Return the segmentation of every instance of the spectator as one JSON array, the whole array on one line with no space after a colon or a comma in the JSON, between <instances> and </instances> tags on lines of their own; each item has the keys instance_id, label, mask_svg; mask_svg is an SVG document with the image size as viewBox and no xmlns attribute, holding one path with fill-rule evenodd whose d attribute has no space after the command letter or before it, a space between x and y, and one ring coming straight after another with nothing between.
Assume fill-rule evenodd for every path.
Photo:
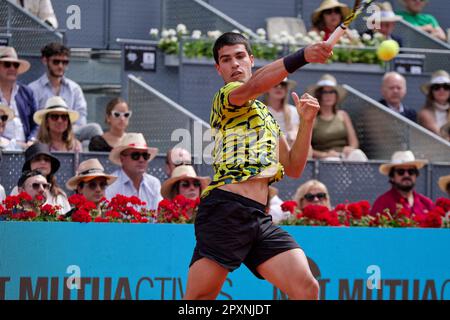
<instances>
[{"instance_id":1,"label":"spectator","mask_svg":"<svg viewBox=\"0 0 450 320\"><path fill-rule=\"evenodd\" d=\"M194 200L200 197L201 193L208 185L211 180L209 177L205 177L197 176L194 168L190 165L180 165L175 168L172 173L171 177L164 182L161 187L161 193L163 198L171 200L178 195L182 195L187 198Z\"/></svg>"},{"instance_id":2,"label":"spectator","mask_svg":"<svg viewBox=\"0 0 450 320\"><path fill-rule=\"evenodd\" d=\"M3 186L0 183L0 204L4 199L5 201L6 195L5 190ZM0 164L2 159L2 153L0 148Z\"/></svg>"},{"instance_id":3,"label":"spectator","mask_svg":"<svg viewBox=\"0 0 450 320\"><path fill-rule=\"evenodd\" d=\"M193 161L190 152L183 148L177 147L176 148L170 149L167 151L166 158L166 163L165 170L168 177L171 177L172 173L172 172L177 166L184 165L192 165Z\"/></svg>"},{"instance_id":4,"label":"spectator","mask_svg":"<svg viewBox=\"0 0 450 320\"><path fill-rule=\"evenodd\" d=\"M435 17L430 14L421 13L427 4L428 0L398 0L404 6L405 10L397 12L403 19L411 24L416 27L428 33L432 36L442 41L446 41L446 37L445 33L439 24Z\"/></svg>"},{"instance_id":5,"label":"spectator","mask_svg":"<svg viewBox=\"0 0 450 320\"><path fill-rule=\"evenodd\" d=\"M5 137L3 137L3 134L5 130L7 122L13 119L14 117L14 113L9 107L5 105L0 103L0 149L3 150L9 151L18 150L22 150L22 148L16 144L16 140L15 139L11 139L11 140Z\"/></svg>"},{"instance_id":6,"label":"spectator","mask_svg":"<svg viewBox=\"0 0 450 320\"><path fill-rule=\"evenodd\" d=\"M371 210L371 214L383 213L387 208L391 214L396 213L398 209L404 208L417 215L422 215L433 209L434 205L432 200L423 195L418 193L414 190L417 178L419 174L419 170L424 167L427 162L426 160L416 160L413 153L409 151L398 151L393 154L391 159L391 163L386 164L382 164L379 168L380 173L389 177L389 181L392 186L391 189L377 198L374 203Z\"/></svg>"},{"instance_id":7,"label":"spectator","mask_svg":"<svg viewBox=\"0 0 450 320\"><path fill-rule=\"evenodd\" d=\"M356 133L349 115L344 110L338 110L337 106L345 97L347 92L343 87L338 85L336 80L332 75L324 74L317 83L318 84L308 87L307 92L315 96L318 100L321 107L314 124L312 140L313 157L317 159L338 159L359 160L363 161L368 159L359 148L359 142Z\"/></svg>"},{"instance_id":8,"label":"spectator","mask_svg":"<svg viewBox=\"0 0 450 320\"><path fill-rule=\"evenodd\" d=\"M47 199L47 203L54 205L58 205L62 208L61 212L66 212L71 209L68 201L67 196L63 190L58 185L55 174L60 169L60 161L50 153L48 145L40 143L35 143L28 148L24 153L25 161L22 168L22 172L36 170L40 171L44 175L51 186L50 187ZM18 190L16 186L11 192L12 196L18 194Z\"/></svg>"},{"instance_id":9,"label":"spectator","mask_svg":"<svg viewBox=\"0 0 450 320\"><path fill-rule=\"evenodd\" d=\"M398 113L412 121L417 122L417 115L415 110L404 106L402 102L407 92L406 80L400 73L393 71L391 72L387 72L383 77L381 88L381 92L383 97L379 102L384 105L388 107L393 111Z\"/></svg>"},{"instance_id":10,"label":"spectator","mask_svg":"<svg viewBox=\"0 0 450 320\"><path fill-rule=\"evenodd\" d=\"M49 190L50 186L46 179L39 170L33 170L31 171L24 171L18 181L18 189L19 193L25 192L31 196L33 200L38 200L38 196L43 197L42 204L46 203L47 195L47 191Z\"/></svg>"},{"instance_id":11,"label":"spectator","mask_svg":"<svg viewBox=\"0 0 450 320\"><path fill-rule=\"evenodd\" d=\"M42 143L48 144L51 152L82 152L81 142L76 139L71 125L78 119L79 115L76 111L70 110L67 106L66 102L60 97L56 96L48 99L44 108L36 112L33 118L36 123L40 126L38 134L38 141Z\"/></svg>"},{"instance_id":12,"label":"spectator","mask_svg":"<svg viewBox=\"0 0 450 320\"><path fill-rule=\"evenodd\" d=\"M94 136L91 140L89 144L89 151L93 151L110 152L114 146L118 144L124 135L127 128L129 124L129 120L133 112L130 110L126 101L119 97L113 99L107 104L106 109L106 115L105 120L106 124L111 128L106 132L102 135Z\"/></svg>"},{"instance_id":13,"label":"spectator","mask_svg":"<svg viewBox=\"0 0 450 320\"><path fill-rule=\"evenodd\" d=\"M446 175L448 176L441 176L438 181L439 189L440 187L441 191L445 193L450 197L450 175Z\"/></svg>"},{"instance_id":14,"label":"spectator","mask_svg":"<svg viewBox=\"0 0 450 320\"><path fill-rule=\"evenodd\" d=\"M441 135L441 128L445 126L450 120L450 76L445 70L438 70L432 74L430 82L427 83L421 86L421 90L426 96L426 101L424 107L418 112L418 120L419 124L436 134ZM445 137L445 129L444 131L443 137Z\"/></svg>"},{"instance_id":15,"label":"spectator","mask_svg":"<svg viewBox=\"0 0 450 320\"><path fill-rule=\"evenodd\" d=\"M368 22L373 26L373 29L368 29L365 33L373 36L376 31L384 35L386 39L391 39L396 41L399 44L400 48L403 44L402 38L393 34L395 28L396 22L402 20L402 17L395 14L390 3L386 1L381 3L374 3L379 8L379 12L374 13L371 17L367 18Z\"/></svg>"},{"instance_id":16,"label":"spectator","mask_svg":"<svg viewBox=\"0 0 450 320\"><path fill-rule=\"evenodd\" d=\"M54 96L61 96L66 102L69 109L77 111L79 115L79 120L73 125L74 132L78 140L83 141L89 140L94 136L103 134L102 128L96 123L87 123L87 104L81 88L77 83L69 79L64 76L65 72L70 61L70 50L62 44L56 43L50 43L41 49L41 60L47 69L46 73L29 85L36 97L38 105L41 109L48 99Z\"/></svg>"},{"instance_id":17,"label":"spectator","mask_svg":"<svg viewBox=\"0 0 450 320\"><path fill-rule=\"evenodd\" d=\"M323 40L327 40L334 30L341 24L343 20L350 12L350 10L348 6L336 0L324 0L320 5L313 13L311 18L313 27L312 26L312 31L316 31L317 33L324 32Z\"/></svg>"},{"instance_id":18,"label":"spectator","mask_svg":"<svg viewBox=\"0 0 450 320\"><path fill-rule=\"evenodd\" d=\"M282 131L285 135L289 144L291 145L297 136L300 121L298 113L295 107L289 103L289 93L296 85L295 81L285 78L282 82L268 91L264 97L264 102L275 119L278 123Z\"/></svg>"},{"instance_id":19,"label":"spectator","mask_svg":"<svg viewBox=\"0 0 450 320\"><path fill-rule=\"evenodd\" d=\"M141 133L127 133L118 145L112 149L109 158L112 162L122 167L111 175L119 177L115 182L106 189L106 195L109 200L116 195L121 194L127 196L136 196L143 201L145 201L147 209L152 210L156 210L162 198L160 191L161 187L160 181L155 177L146 173L150 161L156 156L158 149L148 147L144 137Z\"/></svg>"},{"instance_id":20,"label":"spectator","mask_svg":"<svg viewBox=\"0 0 450 320\"><path fill-rule=\"evenodd\" d=\"M303 210L306 206L311 205L319 205L324 206L331 210L331 206L329 194L326 186L321 182L317 180L310 180L300 185L295 194L294 199L297 203L300 210Z\"/></svg>"},{"instance_id":21,"label":"spectator","mask_svg":"<svg viewBox=\"0 0 450 320\"><path fill-rule=\"evenodd\" d=\"M17 81L17 76L22 74L29 70L30 66L29 62L18 58L16 51L13 47L0 47L0 103L4 104L14 111L15 118L7 123L3 136L10 140L15 139L17 143L24 149L34 141L38 127L33 121L33 115L37 108L35 97L32 90L27 86Z\"/></svg>"},{"instance_id":22,"label":"spectator","mask_svg":"<svg viewBox=\"0 0 450 320\"><path fill-rule=\"evenodd\" d=\"M105 197L105 191L106 187L116 181L117 177L105 174L104 169L98 159L92 158L80 163L75 176L71 178L67 181L66 186L68 189L76 191L76 193L84 196L86 200L95 203L99 211L101 209L99 205ZM73 209L66 213L66 216L71 216L76 209Z\"/></svg>"},{"instance_id":23,"label":"spectator","mask_svg":"<svg viewBox=\"0 0 450 320\"><path fill-rule=\"evenodd\" d=\"M52 4L50 0L16 0L16 4L20 6L33 15L37 17L47 24L56 29L58 28L58 22L55 14L53 8Z\"/></svg>"}]
</instances>

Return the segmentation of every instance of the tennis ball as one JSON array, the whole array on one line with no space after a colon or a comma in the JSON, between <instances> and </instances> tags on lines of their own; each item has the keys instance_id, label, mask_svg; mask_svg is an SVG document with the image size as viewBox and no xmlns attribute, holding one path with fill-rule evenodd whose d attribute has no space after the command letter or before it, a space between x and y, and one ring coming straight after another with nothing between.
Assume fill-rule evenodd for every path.
<instances>
[{"instance_id":1,"label":"tennis ball","mask_svg":"<svg viewBox=\"0 0 450 320\"><path fill-rule=\"evenodd\" d=\"M379 46L377 50L377 55L379 59L385 61L389 61L395 57L399 52L399 47L398 43L394 40L384 40Z\"/></svg>"}]
</instances>

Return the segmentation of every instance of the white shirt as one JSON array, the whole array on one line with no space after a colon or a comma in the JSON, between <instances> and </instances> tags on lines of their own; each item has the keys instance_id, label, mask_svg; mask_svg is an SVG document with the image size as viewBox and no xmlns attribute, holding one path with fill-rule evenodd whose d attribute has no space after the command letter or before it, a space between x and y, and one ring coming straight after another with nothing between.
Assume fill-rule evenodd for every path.
<instances>
[{"instance_id":1,"label":"white shirt","mask_svg":"<svg viewBox=\"0 0 450 320\"><path fill-rule=\"evenodd\" d=\"M284 110L277 111L271 107L269 105L268 108L271 113L279 125L281 129L281 130L285 135L289 135L286 129L286 124L285 119ZM295 107L295 106L289 104L285 107L289 108L290 114L291 123L291 127L297 131L300 123L300 119L297 111Z\"/></svg>"},{"instance_id":2,"label":"white shirt","mask_svg":"<svg viewBox=\"0 0 450 320\"><path fill-rule=\"evenodd\" d=\"M14 139L17 141L25 142L25 135L22 122L20 116L17 106L16 102L15 97L19 89L19 85L15 84L12 91L11 95L10 104L5 98L1 90L0 91L0 102L8 106L15 114L15 118L14 118L6 123L5 129L3 133L3 136L10 140Z\"/></svg>"},{"instance_id":3,"label":"white shirt","mask_svg":"<svg viewBox=\"0 0 450 320\"><path fill-rule=\"evenodd\" d=\"M159 180L155 177L149 174L145 173L139 187L139 191L135 188L132 181L122 169L120 169L111 174L118 177L116 181L112 185L108 186L105 192L106 198L109 200L118 194L120 194L128 197L132 196L136 196L142 201L146 202L146 208L150 210L157 210L159 202L163 199L160 192L161 190L161 184Z\"/></svg>"},{"instance_id":4,"label":"white shirt","mask_svg":"<svg viewBox=\"0 0 450 320\"><path fill-rule=\"evenodd\" d=\"M277 224L284 220L285 220L289 217L290 213L288 212L284 212L281 208L281 204L284 202L277 196L279 195L276 195L270 199L269 204L269 213L272 217L273 223Z\"/></svg>"},{"instance_id":5,"label":"white shirt","mask_svg":"<svg viewBox=\"0 0 450 320\"><path fill-rule=\"evenodd\" d=\"M44 21L48 21L54 28L58 28L58 24L51 1L49 0L24 0L24 9L28 11L37 17ZM20 7L20 0L16 0L16 2Z\"/></svg>"},{"instance_id":6,"label":"white shirt","mask_svg":"<svg viewBox=\"0 0 450 320\"><path fill-rule=\"evenodd\" d=\"M4 188L1 184L0 186L0 201L1 203L4 199L5 201L6 196Z\"/></svg>"}]
</instances>

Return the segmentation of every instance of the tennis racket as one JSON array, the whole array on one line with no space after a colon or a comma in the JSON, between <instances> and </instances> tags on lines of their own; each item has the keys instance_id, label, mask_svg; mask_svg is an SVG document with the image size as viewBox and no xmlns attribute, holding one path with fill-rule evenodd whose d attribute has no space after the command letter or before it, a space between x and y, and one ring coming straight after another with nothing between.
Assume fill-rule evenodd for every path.
<instances>
[{"instance_id":1,"label":"tennis racket","mask_svg":"<svg viewBox=\"0 0 450 320\"><path fill-rule=\"evenodd\" d=\"M334 31L326 42L331 46L335 46L335 45L344 33L352 21L353 21L375 0L355 0L355 2L352 11L344 20Z\"/></svg>"}]
</instances>

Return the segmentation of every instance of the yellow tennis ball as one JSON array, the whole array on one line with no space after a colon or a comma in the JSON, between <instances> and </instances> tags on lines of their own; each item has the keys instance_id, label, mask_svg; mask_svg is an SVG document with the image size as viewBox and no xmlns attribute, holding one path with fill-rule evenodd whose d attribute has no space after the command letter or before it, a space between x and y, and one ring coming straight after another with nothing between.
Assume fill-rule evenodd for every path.
<instances>
[{"instance_id":1,"label":"yellow tennis ball","mask_svg":"<svg viewBox=\"0 0 450 320\"><path fill-rule=\"evenodd\" d=\"M394 58L399 52L399 47L398 43L394 40L384 40L379 46L377 50L377 55L379 59L384 61L388 61Z\"/></svg>"}]
</instances>

